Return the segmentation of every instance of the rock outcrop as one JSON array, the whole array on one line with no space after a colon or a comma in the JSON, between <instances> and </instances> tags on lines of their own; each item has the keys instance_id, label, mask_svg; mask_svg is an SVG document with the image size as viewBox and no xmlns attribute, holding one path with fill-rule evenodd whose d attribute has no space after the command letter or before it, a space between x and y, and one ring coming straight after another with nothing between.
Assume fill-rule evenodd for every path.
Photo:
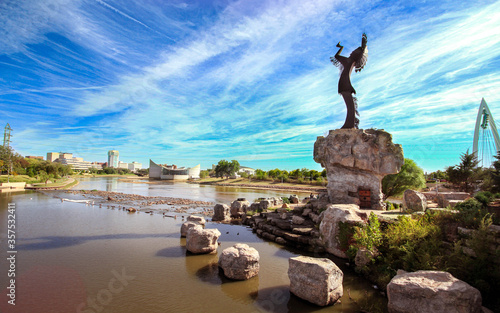
<instances>
[{"instance_id":1,"label":"rock outcrop","mask_svg":"<svg viewBox=\"0 0 500 313\"><path fill-rule=\"evenodd\" d=\"M212 253L216 252L218 245L217 240L221 234L218 229L203 229L201 225L196 225L188 229L186 237L186 249L190 252L196 254Z\"/></svg>"},{"instance_id":2,"label":"rock outcrop","mask_svg":"<svg viewBox=\"0 0 500 313\"><path fill-rule=\"evenodd\" d=\"M450 201L456 200L463 201L471 197L470 196L469 194L464 192L441 192L435 195L435 201L438 203L439 207L446 208L449 204L450 206Z\"/></svg>"},{"instance_id":3,"label":"rock outcrop","mask_svg":"<svg viewBox=\"0 0 500 313\"><path fill-rule=\"evenodd\" d=\"M328 183L327 188L331 203L361 205L359 190L367 190L371 192L369 201L372 209L385 209L381 188L381 181L384 175L398 173L404 162L403 151L401 145L393 144L391 135L383 130L367 129L339 129L331 130L326 138L321 136L317 138L314 147L314 160L327 170Z\"/></svg>"},{"instance_id":4,"label":"rock outcrop","mask_svg":"<svg viewBox=\"0 0 500 313\"><path fill-rule=\"evenodd\" d=\"M417 191L411 190L409 189L404 192L403 197L403 205L405 212L409 213L418 212L424 212L427 208L427 199L425 195L424 194Z\"/></svg>"},{"instance_id":5,"label":"rock outcrop","mask_svg":"<svg viewBox=\"0 0 500 313\"><path fill-rule=\"evenodd\" d=\"M216 204L214 207L214 215L213 213L212 221L229 221L230 219L230 208L228 205L224 204Z\"/></svg>"},{"instance_id":6,"label":"rock outcrop","mask_svg":"<svg viewBox=\"0 0 500 313\"><path fill-rule=\"evenodd\" d=\"M334 304L343 294L343 273L332 260L324 258L315 258L303 256L289 258L289 264L288 275L290 282L290 292L303 299L320 306L324 306Z\"/></svg>"},{"instance_id":7,"label":"rock outcrop","mask_svg":"<svg viewBox=\"0 0 500 313\"><path fill-rule=\"evenodd\" d=\"M367 214L360 211L358 206L353 204L330 204L322 214L323 216L319 227L320 237L327 252L328 252L338 257L347 258L347 256L339 241L338 237L340 228L339 223L346 223L352 225L362 225L366 223L367 219Z\"/></svg>"},{"instance_id":8,"label":"rock outcrop","mask_svg":"<svg viewBox=\"0 0 500 313\"><path fill-rule=\"evenodd\" d=\"M481 312L481 305L482 299L479 291L466 283L453 277L450 273L437 271L420 271L409 273L403 271L397 274L387 286L388 306L389 313L415 313L419 312L434 313L442 312L453 313L477 313Z\"/></svg>"},{"instance_id":9,"label":"rock outcrop","mask_svg":"<svg viewBox=\"0 0 500 313\"><path fill-rule=\"evenodd\" d=\"M246 213L250 206L251 205L249 201L245 200L236 200L231 203L230 212L230 216L233 218L240 218Z\"/></svg>"},{"instance_id":10,"label":"rock outcrop","mask_svg":"<svg viewBox=\"0 0 500 313\"><path fill-rule=\"evenodd\" d=\"M254 248L248 246L248 245L239 243L230 248L224 249L219 258L218 264L223 270L225 276L231 279L238 280L246 280L257 275L259 271L259 259L260 259L258 251Z\"/></svg>"}]
</instances>

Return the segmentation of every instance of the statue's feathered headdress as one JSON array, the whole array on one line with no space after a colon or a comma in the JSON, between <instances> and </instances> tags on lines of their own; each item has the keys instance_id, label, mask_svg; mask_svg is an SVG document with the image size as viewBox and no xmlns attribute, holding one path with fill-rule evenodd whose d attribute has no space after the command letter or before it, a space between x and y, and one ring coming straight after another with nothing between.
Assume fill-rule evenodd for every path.
<instances>
[{"instance_id":1,"label":"statue's feathered headdress","mask_svg":"<svg viewBox=\"0 0 500 313\"><path fill-rule=\"evenodd\" d=\"M355 51L359 49L360 50L359 55L360 55L358 59L355 63L355 71L358 72L362 70L366 64L367 63L368 53L368 49L366 46L364 49L361 47L360 47L355 50Z\"/></svg>"},{"instance_id":2,"label":"statue's feathered headdress","mask_svg":"<svg viewBox=\"0 0 500 313\"><path fill-rule=\"evenodd\" d=\"M367 35L363 32L362 39L362 45L356 49L356 50L351 53L351 57L356 57L357 59L355 62L355 71L358 72L362 70L366 64L368 55L367 40Z\"/></svg>"}]
</instances>

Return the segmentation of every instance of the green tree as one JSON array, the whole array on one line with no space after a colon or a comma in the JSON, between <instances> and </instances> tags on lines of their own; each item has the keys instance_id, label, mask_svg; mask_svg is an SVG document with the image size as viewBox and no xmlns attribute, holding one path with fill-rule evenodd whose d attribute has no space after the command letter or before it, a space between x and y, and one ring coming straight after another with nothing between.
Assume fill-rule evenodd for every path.
<instances>
[{"instance_id":1,"label":"green tree","mask_svg":"<svg viewBox=\"0 0 500 313\"><path fill-rule=\"evenodd\" d=\"M479 161L475 153L471 153L470 154L468 150L460 156L461 162L457 165L448 167L446 171L451 182L457 185L466 192L468 192L471 190L473 182L478 178L479 170L478 165Z\"/></svg>"},{"instance_id":2,"label":"green tree","mask_svg":"<svg viewBox=\"0 0 500 313\"><path fill-rule=\"evenodd\" d=\"M209 173L209 171L207 170L201 170L200 173L200 178L203 178L201 179L208 177Z\"/></svg>"},{"instance_id":3,"label":"green tree","mask_svg":"<svg viewBox=\"0 0 500 313\"><path fill-rule=\"evenodd\" d=\"M385 176L382 181L382 191L384 194L384 200L388 198L388 197L400 195L407 189L417 189L425 187L425 178L423 170L411 159L405 159L405 162L401 169L399 173Z\"/></svg>"},{"instance_id":4,"label":"green tree","mask_svg":"<svg viewBox=\"0 0 500 313\"><path fill-rule=\"evenodd\" d=\"M224 177L224 176L228 178L238 172L240 168L240 165L238 161L234 160L230 162L226 160L220 160L217 165L215 169L215 173L216 177Z\"/></svg>"},{"instance_id":5,"label":"green tree","mask_svg":"<svg viewBox=\"0 0 500 313\"><path fill-rule=\"evenodd\" d=\"M491 170L490 174L493 181L493 183L492 190L495 192L500 192L500 153L499 151L495 157L496 160L493 163L493 170Z\"/></svg>"}]
</instances>

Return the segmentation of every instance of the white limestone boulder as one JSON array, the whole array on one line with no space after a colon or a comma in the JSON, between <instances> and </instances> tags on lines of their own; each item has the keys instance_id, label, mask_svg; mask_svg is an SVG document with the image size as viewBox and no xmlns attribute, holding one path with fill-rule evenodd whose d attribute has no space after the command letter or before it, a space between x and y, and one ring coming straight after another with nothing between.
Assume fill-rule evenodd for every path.
<instances>
[{"instance_id":1,"label":"white limestone boulder","mask_svg":"<svg viewBox=\"0 0 500 313\"><path fill-rule=\"evenodd\" d=\"M326 210L320 214L323 216L319 227L320 237L324 246L326 251L338 257L347 258L345 251L341 247L338 237L340 228L338 223L347 223L351 225L365 225L367 218L366 213L360 211L358 205L348 204L329 204Z\"/></svg>"},{"instance_id":2,"label":"white limestone boulder","mask_svg":"<svg viewBox=\"0 0 500 313\"><path fill-rule=\"evenodd\" d=\"M233 246L223 250L223 251L219 258L218 264L223 270L225 276L231 279L238 280L247 280L257 275L259 271L259 263L260 257L258 251L254 248L250 247L246 244L238 243Z\"/></svg>"},{"instance_id":3,"label":"white limestone boulder","mask_svg":"<svg viewBox=\"0 0 500 313\"><path fill-rule=\"evenodd\" d=\"M428 271L406 272L402 271L390 281L387 287L388 305L388 309L390 313L418 313L422 312L431 313L439 313L443 312L452 313L480 313L482 300L480 292L475 288L464 282L456 278L447 272L437 271Z\"/></svg>"},{"instance_id":4,"label":"white limestone boulder","mask_svg":"<svg viewBox=\"0 0 500 313\"><path fill-rule=\"evenodd\" d=\"M201 225L196 225L188 229L186 237L186 249L190 252L196 254L200 254L215 253L217 249L218 245L217 241L221 234L218 229L203 229Z\"/></svg>"},{"instance_id":5,"label":"white limestone boulder","mask_svg":"<svg viewBox=\"0 0 500 313\"><path fill-rule=\"evenodd\" d=\"M325 306L334 304L343 294L343 273L334 262L326 258L315 258L303 256L289 258L289 264L288 275L290 282L290 292L303 299L320 306Z\"/></svg>"},{"instance_id":6,"label":"white limestone boulder","mask_svg":"<svg viewBox=\"0 0 500 313\"><path fill-rule=\"evenodd\" d=\"M409 189L404 192L403 197L403 205L405 212L409 213L420 212L424 212L427 208L427 199L425 195L423 193Z\"/></svg>"},{"instance_id":7,"label":"white limestone boulder","mask_svg":"<svg viewBox=\"0 0 500 313\"><path fill-rule=\"evenodd\" d=\"M214 215L213 213L212 221L229 221L230 219L230 208L228 205L224 204L216 204L214 207Z\"/></svg>"}]
</instances>

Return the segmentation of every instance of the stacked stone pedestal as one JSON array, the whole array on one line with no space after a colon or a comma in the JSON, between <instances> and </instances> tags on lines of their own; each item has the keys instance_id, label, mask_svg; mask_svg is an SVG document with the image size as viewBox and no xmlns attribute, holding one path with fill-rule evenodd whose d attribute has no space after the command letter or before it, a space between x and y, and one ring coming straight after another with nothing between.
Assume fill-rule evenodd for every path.
<instances>
[{"instance_id":1,"label":"stacked stone pedestal","mask_svg":"<svg viewBox=\"0 0 500 313\"><path fill-rule=\"evenodd\" d=\"M402 146L392 142L392 136L383 130L369 129L338 129L331 130L326 138L322 136L317 138L314 147L314 160L327 170L328 183L327 188L331 203L340 204L353 204L360 205L359 190L368 190L371 194L371 209L384 209L381 181L385 175L398 173L404 162Z\"/></svg>"}]
</instances>

